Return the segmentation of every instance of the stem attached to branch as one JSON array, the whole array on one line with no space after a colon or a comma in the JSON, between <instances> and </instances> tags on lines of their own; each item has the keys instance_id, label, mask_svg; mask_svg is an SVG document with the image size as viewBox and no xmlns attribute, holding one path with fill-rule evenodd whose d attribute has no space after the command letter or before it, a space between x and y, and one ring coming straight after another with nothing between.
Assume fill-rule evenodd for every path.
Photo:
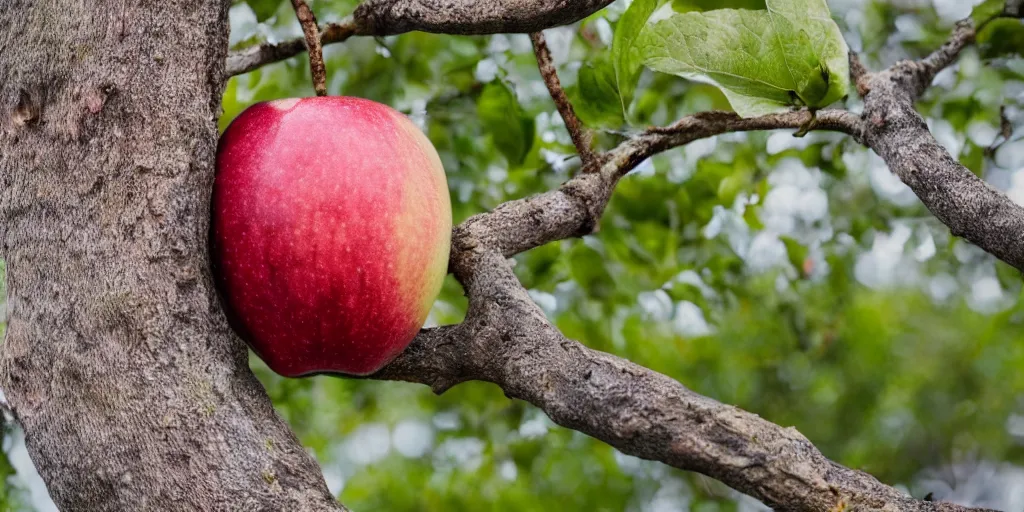
<instances>
[{"instance_id":1,"label":"stem attached to branch","mask_svg":"<svg viewBox=\"0 0 1024 512\"><path fill-rule=\"evenodd\" d=\"M319 28L314 14L304 0L292 0L292 4L303 30L306 46L308 50L312 80L317 97L327 95L326 86L326 69L323 59Z\"/></svg>"},{"instance_id":2,"label":"stem attached to branch","mask_svg":"<svg viewBox=\"0 0 1024 512\"><path fill-rule=\"evenodd\" d=\"M591 148L592 140L592 133L582 125L562 87L559 79L548 47L543 32L534 32L529 35L532 42L540 73L551 96L554 101L582 161L584 168L593 160L594 154Z\"/></svg>"}]
</instances>

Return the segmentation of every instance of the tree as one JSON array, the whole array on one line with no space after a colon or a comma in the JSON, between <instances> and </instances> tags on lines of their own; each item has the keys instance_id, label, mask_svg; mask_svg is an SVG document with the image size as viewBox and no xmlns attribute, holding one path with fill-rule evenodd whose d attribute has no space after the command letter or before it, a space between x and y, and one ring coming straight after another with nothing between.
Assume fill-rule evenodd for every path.
<instances>
[{"instance_id":1,"label":"tree","mask_svg":"<svg viewBox=\"0 0 1024 512\"><path fill-rule=\"evenodd\" d=\"M65 510L178 509L337 510L316 464L272 407L265 392L249 370L245 346L230 333L212 287L206 259L207 215L221 97L226 78L302 52L303 40L258 45L227 54L227 3L91 4L15 1L0 16L0 84L5 114L0 150L0 255L7 263L8 321L1 357L0 384L26 434L29 450L56 503ZM580 172L550 191L506 202L463 221L454 230L450 270L469 298L464 322L424 330L404 354L372 378L423 383L439 394L469 379L495 383L507 396L533 404L559 425L587 434L625 453L708 475L775 508L790 510L842 510L855 507L896 510L960 510L954 504L916 500L862 472L829 461L800 433L689 390L674 379L564 337L532 299L507 260L521 253L594 233L621 178L652 155L710 136L733 132L789 128L838 131L874 150L949 230L1018 269L1024 268L1022 208L984 182L940 146L913 106L940 71L949 66L977 35L972 21L961 22L946 43L923 59L903 61L870 73L851 55L851 79L864 103L862 114L840 109L800 110L749 118L722 111L696 112L665 126L627 135L601 152L610 136L581 122L560 82L541 30L581 20L611 2L510 0L500 2L367 0L345 22L323 25L320 38L325 45L358 36L385 36L417 31L451 34L530 33L542 77L581 157ZM514 140L495 141L513 164L528 150ZM1020 2L1000 3L991 15L1020 16ZM495 122L513 131L520 115ZM500 102L504 89L483 90Z\"/></svg>"}]
</instances>

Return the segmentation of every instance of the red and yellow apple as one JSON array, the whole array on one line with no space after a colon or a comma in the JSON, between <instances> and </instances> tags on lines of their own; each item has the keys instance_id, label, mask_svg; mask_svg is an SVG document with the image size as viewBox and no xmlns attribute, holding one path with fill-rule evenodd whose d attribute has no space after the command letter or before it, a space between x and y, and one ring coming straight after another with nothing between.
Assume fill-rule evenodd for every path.
<instances>
[{"instance_id":1,"label":"red and yellow apple","mask_svg":"<svg viewBox=\"0 0 1024 512\"><path fill-rule=\"evenodd\" d=\"M274 371L287 377L319 373L370 374L388 363L409 344L423 324L446 274L451 232L451 209L445 174L435 148L414 123L392 108L369 100L347 97L316 97L265 102L249 107L232 122L220 139L212 201L211 254L215 277L231 326Z\"/></svg>"}]
</instances>

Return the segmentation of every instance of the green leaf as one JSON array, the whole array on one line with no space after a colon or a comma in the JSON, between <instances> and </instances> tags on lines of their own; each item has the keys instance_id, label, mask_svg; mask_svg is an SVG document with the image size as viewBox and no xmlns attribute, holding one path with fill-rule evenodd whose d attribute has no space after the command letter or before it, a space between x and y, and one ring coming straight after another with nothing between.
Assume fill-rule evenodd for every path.
<instances>
[{"instance_id":1,"label":"green leaf","mask_svg":"<svg viewBox=\"0 0 1024 512\"><path fill-rule=\"evenodd\" d=\"M977 35L977 42L981 49L981 56L985 59L991 59L1024 55L1024 21L1008 18L999 18L990 20Z\"/></svg>"},{"instance_id":2,"label":"green leaf","mask_svg":"<svg viewBox=\"0 0 1024 512\"><path fill-rule=\"evenodd\" d=\"M246 1L255 14L258 22L262 22L272 17L277 11L281 5L281 0L246 0Z\"/></svg>"},{"instance_id":3,"label":"green leaf","mask_svg":"<svg viewBox=\"0 0 1024 512\"><path fill-rule=\"evenodd\" d=\"M633 0L616 25L611 51L614 70L622 111L628 115L628 110L633 98L633 94L641 73L643 64L643 56L634 44L651 15L665 0Z\"/></svg>"},{"instance_id":4,"label":"green leaf","mask_svg":"<svg viewBox=\"0 0 1024 512\"><path fill-rule=\"evenodd\" d=\"M578 71L577 84L574 93L574 105L578 115L585 124L594 126L615 127L621 126L624 112L619 105L619 93L616 83L616 74L611 62L603 55L583 64Z\"/></svg>"},{"instance_id":5,"label":"green leaf","mask_svg":"<svg viewBox=\"0 0 1024 512\"><path fill-rule=\"evenodd\" d=\"M792 106L824 107L844 97L848 90L848 48L837 25L831 18L825 0L768 0L766 10L722 9L704 12L673 13L645 27L635 45L644 56L644 64L654 70L716 85L724 92L734 110L742 116L749 117L782 111Z\"/></svg>"},{"instance_id":6,"label":"green leaf","mask_svg":"<svg viewBox=\"0 0 1024 512\"><path fill-rule=\"evenodd\" d=\"M750 174L743 171L739 171L731 174L723 178L719 183L717 193L722 204L727 205L731 205L734 201L737 195L749 185L750 181Z\"/></svg>"},{"instance_id":7,"label":"green leaf","mask_svg":"<svg viewBox=\"0 0 1024 512\"><path fill-rule=\"evenodd\" d=\"M765 0L672 0L672 9L677 12L706 11L725 8L762 10L766 8Z\"/></svg>"},{"instance_id":8,"label":"green leaf","mask_svg":"<svg viewBox=\"0 0 1024 512\"><path fill-rule=\"evenodd\" d=\"M998 16L1004 11L1006 4L1006 0L987 0L975 6L972 11L971 17L976 27Z\"/></svg>"},{"instance_id":9,"label":"green leaf","mask_svg":"<svg viewBox=\"0 0 1024 512\"><path fill-rule=\"evenodd\" d=\"M519 165L523 163L532 146L535 128L533 119L524 114L512 90L503 81L492 81L486 85L477 101L478 113L484 126L492 137L496 146L512 165Z\"/></svg>"}]
</instances>

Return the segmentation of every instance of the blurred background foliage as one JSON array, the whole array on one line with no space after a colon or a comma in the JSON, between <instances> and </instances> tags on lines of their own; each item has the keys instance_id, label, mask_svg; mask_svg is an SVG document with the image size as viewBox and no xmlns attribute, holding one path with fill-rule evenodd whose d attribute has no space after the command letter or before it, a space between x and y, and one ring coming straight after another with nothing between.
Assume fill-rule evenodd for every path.
<instances>
[{"instance_id":1,"label":"blurred background foliage","mask_svg":"<svg viewBox=\"0 0 1024 512\"><path fill-rule=\"evenodd\" d=\"M664 153L644 163L621 182L596 235L552 244L518 255L516 271L535 300L566 335L669 375L698 392L800 430L830 458L924 497L1024 511L1024 307L1020 273L952 236L874 154L842 135L818 133L795 139L788 131L722 135ZM762 505L704 477L629 457L593 439L555 426L535 407L507 399L495 385L468 382L436 397L424 386L323 377L294 380L279 378L253 357L252 365L282 415L321 463L330 489L353 510L424 511L492 510L701 511L761 509ZM384 38L357 38L325 48L329 94L361 96L391 105L411 116L432 139L446 167L456 222L506 201L553 188L577 171L579 161L537 71L527 35L463 37L414 33ZM941 73L919 107L939 141L968 168L1024 203L1024 27L1018 19L990 24L955 66ZM644 71L634 102L623 112L608 54L618 19L629 2L620 0L574 26L546 31L562 80L585 122L600 129L596 142L606 150L630 133L707 109L729 109L723 95L711 87ZM902 58L921 56L941 44L955 21L970 14L972 3L952 0L828 1L852 48L876 69ZM297 57L229 80L220 128L253 102L313 94L306 57ZM236 0L230 11L233 48L302 36L288 1ZM0 509L51 511L43 486L28 461L20 435L5 427ZM450 276L428 322L439 325L461 321L467 303L460 287ZM311 3L321 22L336 21L353 12L356 0L317 0ZM673 0L676 11L726 6L719 1ZM727 6L756 8L764 2L730 0ZM849 98L846 107L859 110L859 99Z\"/></svg>"}]
</instances>

